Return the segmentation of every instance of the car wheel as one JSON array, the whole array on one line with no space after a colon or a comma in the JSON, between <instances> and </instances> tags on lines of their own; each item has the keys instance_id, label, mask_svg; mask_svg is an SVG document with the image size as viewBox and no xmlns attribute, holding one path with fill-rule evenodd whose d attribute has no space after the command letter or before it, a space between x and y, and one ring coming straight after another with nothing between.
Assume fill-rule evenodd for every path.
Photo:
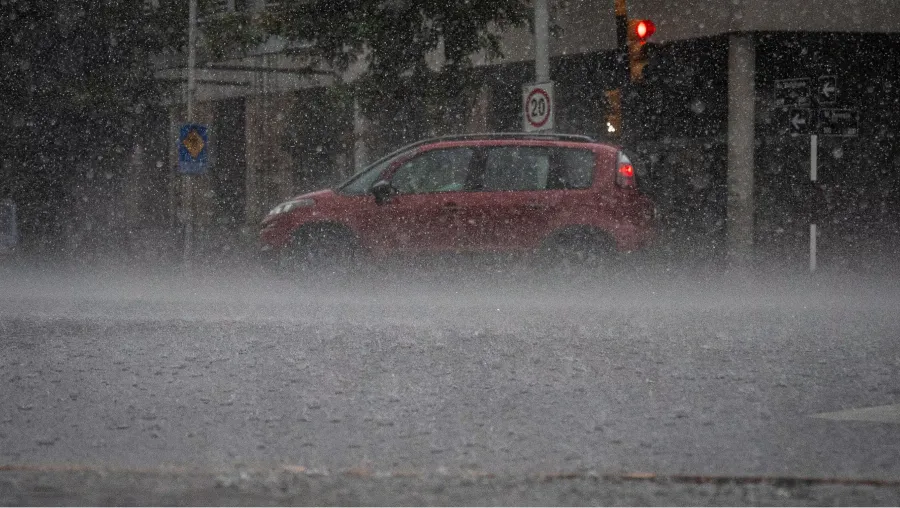
<instances>
[{"instance_id":1,"label":"car wheel","mask_svg":"<svg viewBox=\"0 0 900 508\"><path fill-rule=\"evenodd\" d=\"M358 260L358 249L354 236L349 232L326 226L311 226L300 230L294 235L293 244L285 253L281 265L285 268L308 277L320 277L324 278L345 277L352 275L355 271Z\"/></svg>"},{"instance_id":2,"label":"car wheel","mask_svg":"<svg viewBox=\"0 0 900 508\"><path fill-rule=\"evenodd\" d=\"M579 229L564 232L556 235L545 244L543 255L543 264L551 273L576 274L587 274L600 272L611 267L616 257L615 245L613 240L603 233L585 229Z\"/></svg>"}]
</instances>

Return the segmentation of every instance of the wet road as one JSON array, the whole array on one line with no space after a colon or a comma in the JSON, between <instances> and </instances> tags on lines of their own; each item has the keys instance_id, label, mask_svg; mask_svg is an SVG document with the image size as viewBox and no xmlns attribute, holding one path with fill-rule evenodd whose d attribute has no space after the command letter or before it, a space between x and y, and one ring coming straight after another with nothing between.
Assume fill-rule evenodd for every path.
<instances>
[{"instance_id":1,"label":"wet road","mask_svg":"<svg viewBox=\"0 0 900 508\"><path fill-rule=\"evenodd\" d=\"M629 277L558 286L517 278L489 279L366 280L339 287L314 287L271 277L204 272L191 277L74 271L21 273L6 270L0 300L0 461L9 469L52 466L134 470L175 467L203 470L240 467L312 472L361 471L375 475L503 475L656 473L661 475L778 476L896 481L900 476L900 291L896 286L855 280L814 278L756 280L738 275L702 281L687 276Z\"/></svg>"}]
</instances>

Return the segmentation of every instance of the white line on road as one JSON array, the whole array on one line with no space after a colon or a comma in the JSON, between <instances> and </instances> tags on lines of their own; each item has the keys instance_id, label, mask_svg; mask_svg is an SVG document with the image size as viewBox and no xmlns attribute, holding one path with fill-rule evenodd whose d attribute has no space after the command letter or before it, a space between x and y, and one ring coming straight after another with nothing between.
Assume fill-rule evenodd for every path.
<instances>
[{"instance_id":1,"label":"white line on road","mask_svg":"<svg viewBox=\"0 0 900 508\"><path fill-rule=\"evenodd\" d=\"M853 409L835 412L823 413L811 415L811 417L839 421L864 421L888 423L900 423L900 404Z\"/></svg>"}]
</instances>

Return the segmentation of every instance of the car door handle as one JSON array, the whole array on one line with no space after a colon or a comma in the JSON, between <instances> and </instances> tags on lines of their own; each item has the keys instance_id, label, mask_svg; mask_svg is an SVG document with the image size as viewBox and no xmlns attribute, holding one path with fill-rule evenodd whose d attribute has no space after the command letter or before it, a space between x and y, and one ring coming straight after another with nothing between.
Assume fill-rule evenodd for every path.
<instances>
[{"instance_id":1,"label":"car door handle","mask_svg":"<svg viewBox=\"0 0 900 508\"><path fill-rule=\"evenodd\" d=\"M526 209L531 210L547 210L548 206L544 204L538 203L527 203L525 206Z\"/></svg>"},{"instance_id":2,"label":"car door handle","mask_svg":"<svg viewBox=\"0 0 900 508\"><path fill-rule=\"evenodd\" d=\"M443 205L443 210L449 212L453 212L458 211L462 208L459 205L453 202L448 202Z\"/></svg>"}]
</instances>

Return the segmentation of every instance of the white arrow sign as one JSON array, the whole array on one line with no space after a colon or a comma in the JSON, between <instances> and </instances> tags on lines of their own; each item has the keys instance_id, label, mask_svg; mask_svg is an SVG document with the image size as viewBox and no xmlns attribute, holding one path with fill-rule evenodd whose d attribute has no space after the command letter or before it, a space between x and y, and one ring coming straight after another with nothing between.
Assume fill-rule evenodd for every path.
<instances>
[{"instance_id":1,"label":"white arrow sign","mask_svg":"<svg viewBox=\"0 0 900 508\"><path fill-rule=\"evenodd\" d=\"M832 75L819 76L819 86L818 103L821 105L827 105L834 104L836 100L838 92L837 81L837 77Z\"/></svg>"},{"instance_id":2,"label":"white arrow sign","mask_svg":"<svg viewBox=\"0 0 900 508\"><path fill-rule=\"evenodd\" d=\"M788 118L790 126L789 131L793 134L806 134L809 130L809 110L794 108L789 111L789 118Z\"/></svg>"}]
</instances>

